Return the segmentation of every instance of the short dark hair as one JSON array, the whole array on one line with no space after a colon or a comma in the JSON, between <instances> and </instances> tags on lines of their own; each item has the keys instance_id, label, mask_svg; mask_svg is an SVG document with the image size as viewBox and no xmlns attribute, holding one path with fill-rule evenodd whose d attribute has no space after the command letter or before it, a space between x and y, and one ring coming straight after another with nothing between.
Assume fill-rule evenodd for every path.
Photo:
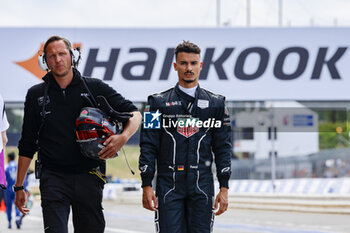
<instances>
[{"instance_id":1,"label":"short dark hair","mask_svg":"<svg viewBox=\"0 0 350 233\"><path fill-rule=\"evenodd\" d=\"M68 50L71 51L72 49L72 47L70 41L68 39L55 35L53 36L52 36L45 42L43 50L44 54L46 54L46 51L49 44L55 41L59 41L62 40L65 44Z\"/></svg>"},{"instance_id":2,"label":"short dark hair","mask_svg":"<svg viewBox=\"0 0 350 233\"><path fill-rule=\"evenodd\" d=\"M9 154L8 152L8 158L11 160L9 161L13 161L15 158L15 153L14 152L10 152Z\"/></svg>"},{"instance_id":3,"label":"short dark hair","mask_svg":"<svg viewBox=\"0 0 350 233\"><path fill-rule=\"evenodd\" d=\"M174 50L176 58L177 56L177 54L181 52L189 53L193 53L198 54L200 55L201 49L195 44L189 41L184 41L178 45Z\"/></svg>"}]
</instances>

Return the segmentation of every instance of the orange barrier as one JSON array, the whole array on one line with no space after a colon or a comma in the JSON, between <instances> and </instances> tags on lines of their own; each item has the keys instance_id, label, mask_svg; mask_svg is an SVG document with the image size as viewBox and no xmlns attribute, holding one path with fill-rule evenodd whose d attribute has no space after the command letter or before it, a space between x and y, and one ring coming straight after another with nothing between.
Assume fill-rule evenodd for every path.
<instances>
[{"instance_id":1,"label":"orange barrier","mask_svg":"<svg viewBox=\"0 0 350 233\"><path fill-rule=\"evenodd\" d=\"M2 202L0 204L0 212L5 212L6 211L6 207L3 199Z\"/></svg>"}]
</instances>

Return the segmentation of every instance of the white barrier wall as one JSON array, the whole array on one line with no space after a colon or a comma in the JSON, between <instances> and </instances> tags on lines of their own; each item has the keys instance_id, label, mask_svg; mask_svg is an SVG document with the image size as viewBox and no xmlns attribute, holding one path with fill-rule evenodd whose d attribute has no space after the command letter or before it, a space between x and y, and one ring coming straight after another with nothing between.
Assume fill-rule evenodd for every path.
<instances>
[{"instance_id":1,"label":"white barrier wall","mask_svg":"<svg viewBox=\"0 0 350 233\"><path fill-rule=\"evenodd\" d=\"M83 59L79 69L85 76L93 76L104 80L128 98L134 101L146 101L149 94L167 89L177 83L177 75L173 69L173 48L184 40L189 40L198 44L202 49L202 59L204 63L200 78L200 84L214 92L220 93L226 96L228 100L349 100L350 72L350 56L348 50L350 34L350 28L251 28L247 29L239 28L216 28L196 29L192 28L178 29L124 29L108 28L104 29L84 28L0 28L0 61L0 92L4 97L5 101L24 101L27 90L30 86L40 82L40 78L45 72L40 71L37 62L38 52L45 41L52 35L59 35L67 38L73 43L81 46Z\"/></svg>"},{"instance_id":2,"label":"white barrier wall","mask_svg":"<svg viewBox=\"0 0 350 233\"><path fill-rule=\"evenodd\" d=\"M275 183L276 187L275 192L273 192L271 180L229 180L229 195L241 195L248 194L246 195L257 194L281 194L292 195L296 194L301 196L314 195L321 195L328 196L335 195L350 196L350 180L349 176L344 178L310 178L288 179L276 180ZM126 179L119 183L106 183L104 190L104 199L116 199L121 192L130 193L125 190L133 190L140 194L139 199L142 195L141 184L139 180L130 180ZM29 188L39 188L39 180L35 179L34 175L29 175ZM219 189L219 183L215 181L216 194Z\"/></svg>"},{"instance_id":3,"label":"white barrier wall","mask_svg":"<svg viewBox=\"0 0 350 233\"><path fill-rule=\"evenodd\" d=\"M336 196L350 196L350 178L309 178L289 179L275 180L275 191L273 191L271 180L229 180L229 195L250 195L254 194L258 195L265 194L298 195L303 196L320 196L328 197L333 195ZM114 183L109 183L105 185L104 194L104 199L117 199L119 195L127 189L133 188L139 194L134 194L137 200L137 195L142 196L141 185L139 182L131 181L132 182ZM215 182L216 192L217 194L219 190L219 185L217 181Z\"/></svg>"},{"instance_id":4,"label":"white barrier wall","mask_svg":"<svg viewBox=\"0 0 350 233\"><path fill-rule=\"evenodd\" d=\"M309 195L314 194L318 195L329 194L333 194L350 195L350 178L345 178L310 178L290 179L276 180L275 183L276 188L274 192L273 191L272 184L271 180L230 180L230 184L229 194L266 194L270 193L283 194L292 194Z\"/></svg>"}]
</instances>

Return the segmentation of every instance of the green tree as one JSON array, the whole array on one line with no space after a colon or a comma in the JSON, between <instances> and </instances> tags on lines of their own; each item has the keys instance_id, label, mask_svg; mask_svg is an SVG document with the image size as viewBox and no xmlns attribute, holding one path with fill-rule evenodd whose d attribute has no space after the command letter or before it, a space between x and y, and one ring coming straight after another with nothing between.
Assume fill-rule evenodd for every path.
<instances>
[{"instance_id":1,"label":"green tree","mask_svg":"<svg viewBox=\"0 0 350 233\"><path fill-rule=\"evenodd\" d=\"M326 123L319 123L319 146L320 150L346 147L350 146L349 141L349 131L348 122L328 122ZM337 133L337 129L338 127L338 131Z\"/></svg>"}]
</instances>

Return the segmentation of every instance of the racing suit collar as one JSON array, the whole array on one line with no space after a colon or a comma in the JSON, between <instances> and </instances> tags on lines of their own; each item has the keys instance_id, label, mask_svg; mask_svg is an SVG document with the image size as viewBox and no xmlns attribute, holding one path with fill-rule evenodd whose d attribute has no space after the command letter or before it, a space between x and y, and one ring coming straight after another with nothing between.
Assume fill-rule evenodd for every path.
<instances>
[{"instance_id":1,"label":"racing suit collar","mask_svg":"<svg viewBox=\"0 0 350 233\"><path fill-rule=\"evenodd\" d=\"M184 92L179 88L179 84L177 83L175 87L175 90L176 92L179 96L187 101L193 102L197 97L199 88L199 84L197 87L195 97L193 97Z\"/></svg>"},{"instance_id":2,"label":"racing suit collar","mask_svg":"<svg viewBox=\"0 0 350 233\"><path fill-rule=\"evenodd\" d=\"M179 84L177 83L174 89L178 97L181 101L182 108L188 113L194 114L193 107L194 106L197 104L198 95L200 88L198 84L196 91L195 96L196 97L193 97L189 95L184 92L179 88Z\"/></svg>"}]
</instances>

